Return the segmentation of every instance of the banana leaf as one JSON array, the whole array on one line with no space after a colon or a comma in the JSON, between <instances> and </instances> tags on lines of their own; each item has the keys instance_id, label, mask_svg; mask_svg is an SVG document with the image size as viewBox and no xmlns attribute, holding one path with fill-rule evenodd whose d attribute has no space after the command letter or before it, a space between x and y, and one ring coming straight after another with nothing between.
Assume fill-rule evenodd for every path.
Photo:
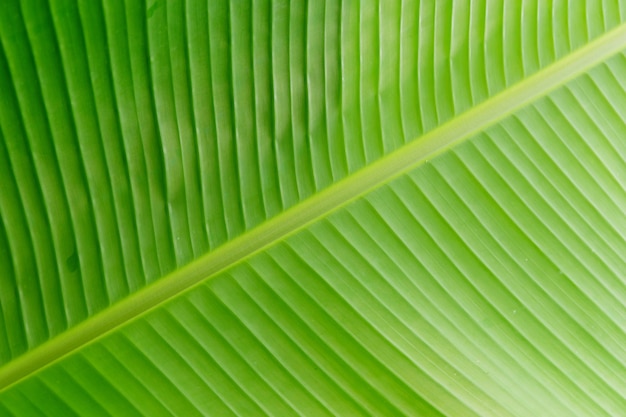
<instances>
[{"instance_id":1,"label":"banana leaf","mask_svg":"<svg viewBox=\"0 0 626 417\"><path fill-rule=\"evenodd\" d=\"M389 0L254 0L5 0L0 7L0 415L5 416L323 416L618 416L626 414L626 54L626 1L613 0Z\"/></svg>"}]
</instances>

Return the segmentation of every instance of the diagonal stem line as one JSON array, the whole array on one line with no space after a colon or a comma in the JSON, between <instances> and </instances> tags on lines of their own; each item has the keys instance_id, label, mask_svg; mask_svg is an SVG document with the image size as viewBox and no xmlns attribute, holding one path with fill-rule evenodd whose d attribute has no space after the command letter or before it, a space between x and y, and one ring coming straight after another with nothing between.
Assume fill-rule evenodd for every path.
<instances>
[{"instance_id":1,"label":"diagonal stem line","mask_svg":"<svg viewBox=\"0 0 626 417\"><path fill-rule=\"evenodd\" d=\"M415 140L298 204L262 224L133 294L3 366L0 370L0 392L33 374L60 360L69 354L101 338L112 331L131 322L146 313L277 243L371 191L406 173L491 126L520 108L546 95L591 68L626 48L626 24L623 24L581 48Z\"/></svg>"}]
</instances>

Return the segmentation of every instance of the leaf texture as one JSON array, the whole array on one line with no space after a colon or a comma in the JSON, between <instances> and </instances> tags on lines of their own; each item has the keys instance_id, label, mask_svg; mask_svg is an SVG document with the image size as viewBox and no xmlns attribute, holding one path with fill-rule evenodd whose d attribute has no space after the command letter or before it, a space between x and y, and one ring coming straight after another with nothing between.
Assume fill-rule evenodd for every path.
<instances>
[{"instance_id":1,"label":"leaf texture","mask_svg":"<svg viewBox=\"0 0 626 417\"><path fill-rule=\"evenodd\" d=\"M605 58L626 46L621 25L624 6L615 2L310 2L102 2L9 2L0 17L0 89L6 92L0 103L0 225L0 320L0 410L9 415L556 415L619 415L625 408L625 344L626 149L623 141L626 57ZM378 169L430 141L440 144L439 156L398 177ZM376 173L378 190L342 195L316 218L301 217L335 191L368 176ZM292 214L297 221L272 239L273 229ZM442 133L467 123L448 145ZM539 84L529 107L520 97ZM466 143L448 150L448 146L475 133ZM219 259L233 246L232 258Z\"/></svg>"}]
</instances>

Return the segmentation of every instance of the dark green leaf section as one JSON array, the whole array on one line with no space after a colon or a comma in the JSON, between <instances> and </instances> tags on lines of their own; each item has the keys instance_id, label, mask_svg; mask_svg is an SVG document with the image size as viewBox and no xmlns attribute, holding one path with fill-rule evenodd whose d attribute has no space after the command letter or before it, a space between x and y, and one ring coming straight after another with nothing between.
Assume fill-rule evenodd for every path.
<instances>
[{"instance_id":1,"label":"dark green leaf section","mask_svg":"<svg viewBox=\"0 0 626 417\"><path fill-rule=\"evenodd\" d=\"M626 407L626 331L626 275L626 144L621 134L626 128L626 84L621 75L626 71L626 56L619 55L463 144L197 288L2 392L0 403L12 415L84 415L345 415L620 416Z\"/></svg>"}]
</instances>

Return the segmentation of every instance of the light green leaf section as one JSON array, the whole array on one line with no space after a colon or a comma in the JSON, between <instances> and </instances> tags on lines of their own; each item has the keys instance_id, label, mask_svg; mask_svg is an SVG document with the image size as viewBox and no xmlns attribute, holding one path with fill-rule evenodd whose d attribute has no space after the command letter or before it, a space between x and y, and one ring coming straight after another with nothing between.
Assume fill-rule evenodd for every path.
<instances>
[{"instance_id":1,"label":"light green leaf section","mask_svg":"<svg viewBox=\"0 0 626 417\"><path fill-rule=\"evenodd\" d=\"M618 416L626 409L626 285L626 144L620 134L626 130L626 57L618 53L626 47L623 5L613 2L253 2L49 2L8 2L0 18L0 158L0 364L0 412L10 415L277 415Z\"/></svg>"}]
</instances>

